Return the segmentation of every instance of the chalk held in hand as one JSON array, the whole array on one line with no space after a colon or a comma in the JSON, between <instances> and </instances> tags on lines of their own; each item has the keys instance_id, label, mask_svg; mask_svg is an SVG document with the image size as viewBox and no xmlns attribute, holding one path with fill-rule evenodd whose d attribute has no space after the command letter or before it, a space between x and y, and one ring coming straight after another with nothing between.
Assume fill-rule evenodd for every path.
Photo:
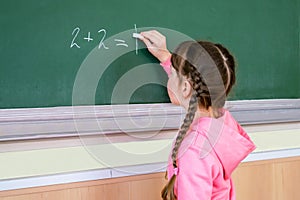
<instances>
[{"instance_id":1,"label":"chalk held in hand","mask_svg":"<svg viewBox=\"0 0 300 200\"><path fill-rule=\"evenodd\" d=\"M141 39L145 39L144 38L141 34L137 33L133 33L133 36L132 37Z\"/></svg>"}]
</instances>

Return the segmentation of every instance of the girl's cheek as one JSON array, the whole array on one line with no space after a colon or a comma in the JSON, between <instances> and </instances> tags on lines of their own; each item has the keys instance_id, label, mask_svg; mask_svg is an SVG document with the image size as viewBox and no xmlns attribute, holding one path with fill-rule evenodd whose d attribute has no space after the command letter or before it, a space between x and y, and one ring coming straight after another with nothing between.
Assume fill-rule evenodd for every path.
<instances>
[{"instance_id":1,"label":"girl's cheek","mask_svg":"<svg viewBox=\"0 0 300 200\"><path fill-rule=\"evenodd\" d=\"M176 105L180 105L180 102L177 97L175 93L174 94L174 90L172 90L171 84L172 84L170 80L169 79L167 86L168 95L169 95L171 102L172 103Z\"/></svg>"}]
</instances>

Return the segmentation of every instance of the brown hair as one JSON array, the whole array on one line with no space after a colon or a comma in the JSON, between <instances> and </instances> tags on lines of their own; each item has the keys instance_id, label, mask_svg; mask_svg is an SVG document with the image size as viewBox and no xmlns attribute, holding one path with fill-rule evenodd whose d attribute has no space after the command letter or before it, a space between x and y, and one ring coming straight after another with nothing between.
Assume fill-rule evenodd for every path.
<instances>
[{"instance_id":1,"label":"brown hair","mask_svg":"<svg viewBox=\"0 0 300 200\"><path fill-rule=\"evenodd\" d=\"M177 168L177 155L181 144L193 120L198 107L198 105L207 109L211 107L214 111L214 117L218 117L221 115L220 110L224 105L226 98L235 82L235 62L234 58L224 46L205 41L188 41L180 44L172 54L171 60L173 67L176 71L179 77L185 76L190 82L193 88L193 92L189 103L189 107L186 115L177 135L172 152L173 168ZM164 200L175 200L177 198L174 192L174 186L176 179L176 174L174 174L163 189L161 195Z\"/></svg>"}]
</instances>

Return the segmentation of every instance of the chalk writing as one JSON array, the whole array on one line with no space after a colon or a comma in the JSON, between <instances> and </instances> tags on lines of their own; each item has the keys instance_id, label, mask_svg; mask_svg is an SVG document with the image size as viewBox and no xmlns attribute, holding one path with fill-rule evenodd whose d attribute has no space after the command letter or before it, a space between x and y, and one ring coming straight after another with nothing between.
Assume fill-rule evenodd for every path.
<instances>
[{"instance_id":1,"label":"chalk writing","mask_svg":"<svg viewBox=\"0 0 300 200\"><path fill-rule=\"evenodd\" d=\"M80 45L84 41L89 43L91 42L92 43L95 41L99 41L98 45L98 49L108 50L110 47L105 45L104 43L107 35L107 33L106 29L103 28L97 31L98 35L100 36L99 39L99 40L94 36L96 35L91 36L92 34L90 31L86 32L85 36L84 37L80 36L81 29L79 28L81 27L77 27L72 31L72 35L73 37L70 46L70 48L75 48L79 49L81 48ZM121 38L115 38L114 41L115 42L115 46L120 47L128 48L129 46L125 40ZM135 50L137 56L138 54L138 40L139 39L135 38ZM138 33L136 24L134 24L135 32L136 33Z\"/></svg>"},{"instance_id":2,"label":"chalk writing","mask_svg":"<svg viewBox=\"0 0 300 200\"><path fill-rule=\"evenodd\" d=\"M128 47L128 46L125 41L125 40L118 39L114 39L115 42L119 42L115 45L118 46L123 46Z\"/></svg>"},{"instance_id":3,"label":"chalk writing","mask_svg":"<svg viewBox=\"0 0 300 200\"><path fill-rule=\"evenodd\" d=\"M109 49L108 46L107 48L103 42L106 36L106 30L104 29L102 29L98 31L98 33L102 33L103 31L103 36L101 40L100 41L98 48L99 49L103 46L104 49Z\"/></svg>"},{"instance_id":4,"label":"chalk writing","mask_svg":"<svg viewBox=\"0 0 300 200\"><path fill-rule=\"evenodd\" d=\"M136 37L135 39L135 45L136 49L135 50L137 56L138 54L138 41ZM135 23L134 25L135 31L135 33L139 33L137 31L137 27Z\"/></svg>"},{"instance_id":5,"label":"chalk writing","mask_svg":"<svg viewBox=\"0 0 300 200\"><path fill-rule=\"evenodd\" d=\"M88 41L87 42L93 41L93 38L90 37L90 32L88 32L88 36L83 39Z\"/></svg>"},{"instance_id":6,"label":"chalk writing","mask_svg":"<svg viewBox=\"0 0 300 200\"><path fill-rule=\"evenodd\" d=\"M81 48L80 47L77 43L75 43L76 36L77 38L79 31L80 33L80 29L81 28L77 27L73 30L72 35L74 35L73 40L72 40L70 48L73 48L71 47L76 46L77 48ZM75 36L74 34L75 32Z\"/></svg>"}]
</instances>

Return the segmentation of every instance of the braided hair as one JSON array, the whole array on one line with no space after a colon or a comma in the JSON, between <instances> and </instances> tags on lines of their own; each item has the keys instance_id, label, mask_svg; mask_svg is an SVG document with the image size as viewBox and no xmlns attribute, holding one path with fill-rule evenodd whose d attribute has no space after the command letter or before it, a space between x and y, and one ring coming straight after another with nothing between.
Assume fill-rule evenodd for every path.
<instances>
[{"instance_id":1,"label":"braided hair","mask_svg":"<svg viewBox=\"0 0 300 200\"><path fill-rule=\"evenodd\" d=\"M194 119L198 106L208 109L211 107L213 111L213 117L219 117L221 114L220 109L224 106L226 98L235 82L235 63L234 58L226 48L220 44L216 44L205 41L188 41L180 44L175 50L172 55L171 60L173 66L180 78L181 77L186 77L191 84L193 91L189 102L189 106L185 117L177 135L172 151L171 157L172 159L173 168L177 170L177 159L179 148L187 133ZM164 200L176 200L177 198L174 192L174 186L176 178L176 174L174 174L163 189L161 195Z\"/></svg>"}]
</instances>

